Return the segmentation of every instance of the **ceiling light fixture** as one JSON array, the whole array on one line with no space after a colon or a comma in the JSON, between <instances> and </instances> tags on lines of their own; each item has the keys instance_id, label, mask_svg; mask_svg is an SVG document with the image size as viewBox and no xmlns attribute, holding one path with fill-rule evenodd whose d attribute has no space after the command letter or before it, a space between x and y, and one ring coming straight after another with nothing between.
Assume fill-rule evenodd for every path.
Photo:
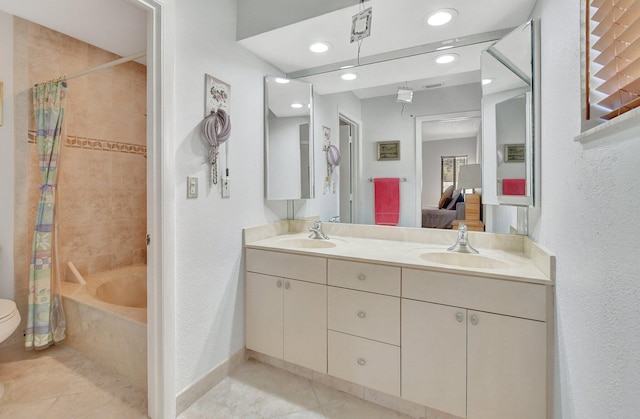
<instances>
[{"instance_id":1,"label":"ceiling light fixture","mask_svg":"<svg viewBox=\"0 0 640 419\"><path fill-rule=\"evenodd\" d=\"M318 54L327 52L330 48L330 44L326 42L322 41L318 41L320 42L315 42L309 45L309 50L313 52Z\"/></svg>"},{"instance_id":2,"label":"ceiling light fixture","mask_svg":"<svg viewBox=\"0 0 640 419\"><path fill-rule=\"evenodd\" d=\"M450 63L456 60L457 60L458 56L457 54L444 54L435 58L435 62L439 64L445 64Z\"/></svg>"},{"instance_id":3,"label":"ceiling light fixture","mask_svg":"<svg viewBox=\"0 0 640 419\"><path fill-rule=\"evenodd\" d=\"M359 76L355 73L345 73L341 75L341 78L346 81L356 80L355 79Z\"/></svg>"},{"instance_id":4,"label":"ceiling light fixture","mask_svg":"<svg viewBox=\"0 0 640 419\"><path fill-rule=\"evenodd\" d=\"M491 78L484 78L486 79L482 79L482 85L487 85L493 82L493 79Z\"/></svg>"},{"instance_id":5,"label":"ceiling light fixture","mask_svg":"<svg viewBox=\"0 0 640 419\"><path fill-rule=\"evenodd\" d=\"M299 109L303 107L303 105L299 103L294 103L290 105L292 106L291 107L295 109Z\"/></svg>"},{"instance_id":6,"label":"ceiling light fixture","mask_svg":"<svg viewBox=\"0 0 640 419\"><path fill-rule=\"evenodd\" d=\"M285 78L277 78L275 79L276 83L282 84L286 84L290 82L290 80Z\"/></svg>"},{"instance_id":7,"label":"ceiling light fixture","mask_svg":"<svg viewBox=\"0 0 640 419\"><path fill-rule=\"evenodd\" d=\"M455 47L452 45L448 45L446 46L442 46L435 49L438 51L449 49Z\"/></svg>"},{"instance_id":8,"label":"ceiling light fixture","mask_svg":"<svg viewBox=\"0 0 640 419\"><path fill-rule=\"evenodd\" d=\"M426 23L431 26L441 26L447 24L457 15L457 11L454 9L440 9L434 11L430 13L426 16Z\"/></svg>"},{"instance_id":9,"label":"ceiling light fixture","mask_svg":"<svg viewBox=\"0 0 640 419\"><path fill-rule=\"evenodd\" d=\"M343 66L340 67L341 70L356 67L353 65L345 65Z\"/></svg>"}]
</instances>

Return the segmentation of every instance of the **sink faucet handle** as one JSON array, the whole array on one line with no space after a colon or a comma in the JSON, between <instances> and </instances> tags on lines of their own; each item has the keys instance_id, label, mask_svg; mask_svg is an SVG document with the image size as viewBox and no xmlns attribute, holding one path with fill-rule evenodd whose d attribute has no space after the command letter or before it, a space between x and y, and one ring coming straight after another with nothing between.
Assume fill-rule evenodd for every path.
<instances>
[{"instance_id":1,"label":"sink faucet handle","mask_svg":"<svg viewBox=\"0 0 640 419\"><path fill-rule=\"evenodd\" d=\"M468 229L465 223L459 223L458 230L458 240L461 244L465 244L468 243Z\"/></svg>"}]
</instances>

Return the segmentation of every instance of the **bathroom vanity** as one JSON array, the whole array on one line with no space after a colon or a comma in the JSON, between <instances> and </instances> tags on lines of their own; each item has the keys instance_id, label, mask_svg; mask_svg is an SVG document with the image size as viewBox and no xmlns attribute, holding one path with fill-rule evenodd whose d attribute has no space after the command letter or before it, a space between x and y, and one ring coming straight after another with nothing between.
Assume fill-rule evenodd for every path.
<instances>
[{"instance_id":1,"label":"bathroom vanity","mask_svg":"<svg viewBox=\"0 0 640 419\"><path fill-rule=\"evenodd\" d=\"M550 418L550 404L554 258L526 237L470 232L470 243L481 251L479 255L447 253L445 249L456 241L456 231L334 224L324 224L329 240L309 240L307 230L312 224L295 220L245 229L246 265L246 348L297 368L290 368L318 381L353 383L376 395L374 401L416 416L425 415L432 409L462 418Z\"/></svg>"}]
</instances>

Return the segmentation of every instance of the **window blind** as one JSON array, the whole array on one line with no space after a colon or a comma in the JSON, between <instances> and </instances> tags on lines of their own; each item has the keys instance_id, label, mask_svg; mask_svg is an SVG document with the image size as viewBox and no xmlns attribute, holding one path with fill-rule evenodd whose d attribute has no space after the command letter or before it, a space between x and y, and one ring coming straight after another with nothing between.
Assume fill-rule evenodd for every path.
<instances>
[{"instance_id":1,"label":"window blind","mask_svg":"<svg viewBox=\"0 0 640 419\"><path fill-rule=\"evenodd\" d=\"M630 110L640 106L640 0L585 0L587 4L587 17L586 25L588 45L587 52L588 73L586 90L587 98L587 119L595 118L612 119Z\"/></svg>"}]
</instances>

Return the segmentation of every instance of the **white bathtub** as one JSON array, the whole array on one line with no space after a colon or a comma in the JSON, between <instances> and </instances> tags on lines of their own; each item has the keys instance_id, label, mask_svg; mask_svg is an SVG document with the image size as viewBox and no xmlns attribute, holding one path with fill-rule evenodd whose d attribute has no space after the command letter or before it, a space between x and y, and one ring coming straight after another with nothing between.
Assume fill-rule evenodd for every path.
<instances>
[{"instance_id":1,"label":"white bathtub","mask_svg":"<svg viewBox=\"0 0 640 419\"><path fill-rule=\"evenodd\" d=\"M137 387L147 391L146 324L146 264L131 266L85 276L86 285L67 282L62 282L61 291L67 323L67 337L63 344L81 353L101 366L127 378Z\"/></svg>"}]
</instances>

